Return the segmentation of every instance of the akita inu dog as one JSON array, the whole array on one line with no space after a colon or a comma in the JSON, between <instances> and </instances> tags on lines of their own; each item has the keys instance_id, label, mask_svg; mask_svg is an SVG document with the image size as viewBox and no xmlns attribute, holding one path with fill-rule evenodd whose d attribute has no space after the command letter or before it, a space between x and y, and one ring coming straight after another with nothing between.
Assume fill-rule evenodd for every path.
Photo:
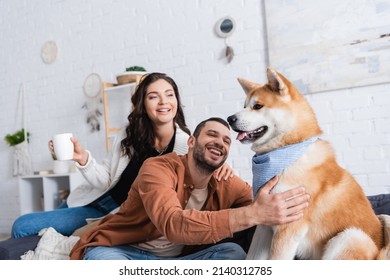
<instances>
[{"instance_id":1,"label":"akita inu dog","mask_svg":"<svg viewBox=\"0 0 390 280\"><path fill-rule=\"evenodd\" d=\"M262 85L242 79L238 79L246 94L244 109L228 118L229 123L234 131L238 132L237 139L243 143L251 143L255 154L253 158L253 186L255 194L259 187L275 175L279 175L279 180L272 192L280 192L303 185L311 196L309 207L305 209L303 218L292 223L271 227L261 225L257 226L247 258L254 259L367 259L387 258L386 251L383 251L384 241L383 227L380 220L375 214L363 191L351 174L338 165L332 148L328 142L318 138L322 133L312 109L308 103L289 80L270 68L267 69L268 84Z\"/></svg>"}]
</instances>

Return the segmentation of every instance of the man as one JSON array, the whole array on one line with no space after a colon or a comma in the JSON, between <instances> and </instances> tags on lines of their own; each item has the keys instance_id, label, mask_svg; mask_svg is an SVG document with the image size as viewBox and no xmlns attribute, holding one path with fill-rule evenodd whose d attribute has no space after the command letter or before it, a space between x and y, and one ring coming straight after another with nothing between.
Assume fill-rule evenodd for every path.
<instances>
[{"instance_id":1,"label":"man","mask_svg":"<svg viewBox=\"0 0 390 280\"><path fill-rule=\"evenodd\" d=\"M294 221L302 217L303 209L307 207L309 196L302 187L278 194L269 194L278 178L271 179L253 200L251 187L241 179L235 176L226 181L218 181L212 176L213 172L223 164L228 156L231 140L229 125L221 118L210 118L200 123L188 140L189 151L186 156L179 156L174 153L159 157L151 158L145 161L129 192L127 199L116 214L106 216L97 227L83 236L74 247L70 255L71 259L171 259L245 259L246 254L242 247L232 242L215 243L231 237L236 233L260 224L274 225ZM191 249L201 244L215 244L191 254Z\"/></svg>"}]
</instances>

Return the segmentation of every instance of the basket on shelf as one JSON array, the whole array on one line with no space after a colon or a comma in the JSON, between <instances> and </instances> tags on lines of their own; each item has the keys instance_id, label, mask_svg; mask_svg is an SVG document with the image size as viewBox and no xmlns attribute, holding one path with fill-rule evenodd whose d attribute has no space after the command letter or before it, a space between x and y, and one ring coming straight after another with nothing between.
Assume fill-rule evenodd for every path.
<instances>
[{"instance_id":1,"label":"basket on shelf","mask_svg":"<svg viewBox=\"0 0 390 280\"><path fill-rule=\"evenodd\" d=\"M138 74L139 75L141 75L137 72L136 74L132 72L130 72L126 73L120 74L116 76L118 85L121 85L136 82Z\"/></svg>"},{"instance_id":2,"label":"basket on shelf","mask_svg":"<svg viewBox=\"0 0 390 280\"><path fill-rule=\"evenodd\" d=\"M119 85L120 85L137 82L137 78L147 73L145 68L138 66L131 66L133 67L126 68L126 72L119 74L116 76L118 84Z\"/></svg>"}]
</instances>

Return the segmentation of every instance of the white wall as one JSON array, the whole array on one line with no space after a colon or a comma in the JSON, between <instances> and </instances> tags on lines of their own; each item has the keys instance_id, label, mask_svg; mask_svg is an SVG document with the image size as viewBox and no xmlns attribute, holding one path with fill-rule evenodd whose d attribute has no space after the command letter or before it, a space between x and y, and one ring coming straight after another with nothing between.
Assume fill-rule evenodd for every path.
<instances>
[{"instance_id":1,"label":"white wall","mask_svg":"<svg viewBox=\"0 0 390 280\"><path fill-rule=\"evenodd\" d=\"M262 0L203 0L193 1L171 0L143 0L136 1L114 0L67 1L55 0L18 1L4 0L0 2L0 40L2 44L0 51L0 92L0 131L2 135L12 132L17 128L15 121L18 88L21 82L25 83L28 122L27 127L32 134L30 146L34 170L50 169L51 161L46 142L56 132L71 131L100 160L105 157L104 131L91 133L85 121L86 111L80 108L86 102L82 90L84 78L92 72L98 73L107 81L115 81L115 75L132 65L142 65L150 71L166 72L174 78L180 88L188 124L192 130L200 120L210 116L219 116L224 118L242 108L244 96L236 80L239 76L264 83L267 52L263 24L263 13ZM308 100L313 105L326 137L334 144L340 162L355 175L368 194L390 192L390 131L388 126L390 118L390 84L374 86L309 95ZM12 149L0 140L0 232L8 232L14 220L19 214L17 179L12 177ZM227 42L234 48L235 56L230 65L223 60L224 41L214 35L214 24L225 15L231 15L237 21L237 29ZM249 146L234 142L229 162L240 176L251 183L251 171L250 162L252 154ZM40 57L40 48L48 40L55 40L59 47L59 55L55 63L48 65L43 63Z\"/></svg>"}]
</instances>

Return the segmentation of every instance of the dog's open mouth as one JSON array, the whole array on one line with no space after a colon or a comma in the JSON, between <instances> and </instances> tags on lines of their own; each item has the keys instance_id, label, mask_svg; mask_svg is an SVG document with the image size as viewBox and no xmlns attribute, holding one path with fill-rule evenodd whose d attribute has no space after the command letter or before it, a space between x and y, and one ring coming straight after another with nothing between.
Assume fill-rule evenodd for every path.
<instances>
[{"instance_id":1,"label":"dog's open mouth","mask_svg":"<svg viewBox=\"0 0 390 280\"><path fill-rule=\"evenodd\" d=\"M235 138L241 142L249 143L247 142L253 142L260 138L267 132L268 128L267 126L263 126L253 131L237 131L238 133L237 138Z\"/></svg>"}]
</instances>

